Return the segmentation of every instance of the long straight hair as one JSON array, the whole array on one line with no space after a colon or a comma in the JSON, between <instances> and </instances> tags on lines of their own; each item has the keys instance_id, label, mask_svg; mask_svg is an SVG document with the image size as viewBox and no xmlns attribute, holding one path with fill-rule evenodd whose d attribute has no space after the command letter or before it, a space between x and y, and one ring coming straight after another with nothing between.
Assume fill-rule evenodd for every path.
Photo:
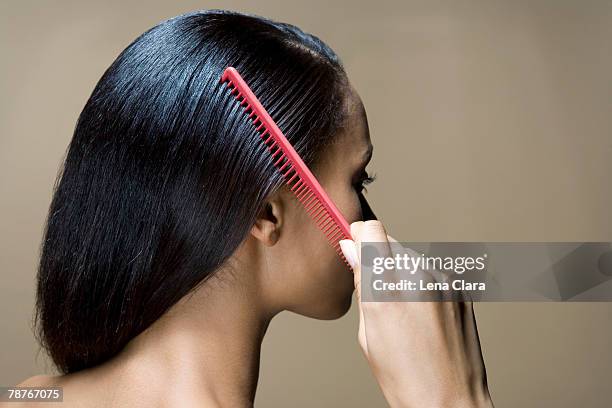
<instances>
[{"instance_id":1,"label":"long straight hair","mask_svg":"<svg viewBox=\"0 0 612 408\"><path fill-rule=\"evenodd\" d=\"M283 184L282 177L275 169L252 124L219 80L226 66L236 67L307 164L315 165L324 145L330 142L345 121L346 74L339 58L324 42L294 26L253 15L223 10L206 10L174 17L148 30L129 45L103 74L81 112L62 168L56 182L43 239L38 274L36 319L38 338L62 373L69 373L100 364L117 354L127 343L158 319L174 304L217 271L244 240L268 196Z\"/></svg>"}]
</instances>

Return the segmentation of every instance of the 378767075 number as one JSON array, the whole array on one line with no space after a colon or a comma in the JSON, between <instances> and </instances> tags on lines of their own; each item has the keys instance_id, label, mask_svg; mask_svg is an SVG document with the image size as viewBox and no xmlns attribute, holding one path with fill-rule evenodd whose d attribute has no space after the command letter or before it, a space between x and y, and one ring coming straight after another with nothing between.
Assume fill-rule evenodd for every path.
<instances>
[{"instance_id":1,"label":"378767075 number","mask_svg":"<svg viewBox=\"0 0 612 408\"><path fill-rule=\"evenodd\" d=\"M63 400L63 393L61 387L0 387L0 401L6 401L4 402L13 401L50 401L59 402Z\"/></svg>"}]
</instances>

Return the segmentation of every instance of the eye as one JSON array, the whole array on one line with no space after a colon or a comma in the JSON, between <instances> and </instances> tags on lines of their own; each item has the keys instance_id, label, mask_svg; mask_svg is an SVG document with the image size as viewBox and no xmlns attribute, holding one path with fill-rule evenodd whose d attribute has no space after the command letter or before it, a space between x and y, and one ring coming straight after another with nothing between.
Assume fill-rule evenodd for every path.
<instances>
[{"instance_id":1,"label":"eye","mask_svg":"<svg viewBox=\"0 0 612 408\"><path fill-rule=\"evenodd\" d=\"M367 190L365 186L375 181L376 177L376 174L370 175L367 173L365 171L359 180L355 185L354 183L354 187L357 192L357 193L361 193L363 191L367 192Z\"/></svg>"}]
</instances>

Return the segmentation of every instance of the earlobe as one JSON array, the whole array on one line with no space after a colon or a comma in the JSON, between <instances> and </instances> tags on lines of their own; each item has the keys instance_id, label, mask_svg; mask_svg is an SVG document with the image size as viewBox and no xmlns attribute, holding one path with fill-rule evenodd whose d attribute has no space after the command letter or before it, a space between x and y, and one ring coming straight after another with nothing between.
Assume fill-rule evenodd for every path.
<instances>
[{"instance_id":1,"label":"earlobe","mask_svg":"<svg viewBox=\"0 0 612 408\"><path fill-rule=\"evenodd\" d=\"M282 223L282 218L281 209L282 207L278 201L267 201L264 205L251 229L251 234L266 246L272 246L276 244L280 237L280 230Z\"/></svg>"}]
</instances>

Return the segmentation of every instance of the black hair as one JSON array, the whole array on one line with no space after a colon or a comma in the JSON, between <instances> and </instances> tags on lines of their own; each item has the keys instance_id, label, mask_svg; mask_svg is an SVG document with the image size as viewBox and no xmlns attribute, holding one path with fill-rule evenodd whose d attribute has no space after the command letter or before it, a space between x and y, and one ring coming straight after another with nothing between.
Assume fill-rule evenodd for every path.
<instances>
[{"instance_id":1,"label":"black hair","mask_svg":"<svg viewBox=\"0 0 612 408\"><path fill-rule=\"evenodd\" d=\"M307 164L314 166L324 147L344 124L347 77L339 57L320 39L292 25L245 13L214 9L190 13L164 21L134 40L103 74L81 112L61 170L57 178L45 228L38 271L36 313L37 337L61 373L70 373L102 363L115 355L133 338L162 316L170 307L217 271L245 238L268 196L283 185L282 176L274 167L252 123L220 79L225 67L235 66Z\"/></svg>"}]
</instances>

